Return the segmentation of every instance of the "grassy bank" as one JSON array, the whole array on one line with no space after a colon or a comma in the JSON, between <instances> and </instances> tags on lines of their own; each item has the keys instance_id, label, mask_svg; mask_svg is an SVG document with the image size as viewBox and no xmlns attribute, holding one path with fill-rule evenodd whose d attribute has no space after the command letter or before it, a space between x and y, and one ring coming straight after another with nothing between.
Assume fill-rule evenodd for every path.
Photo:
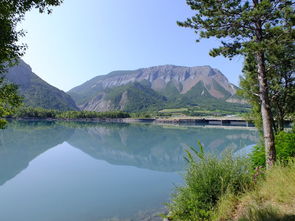
<instances>
[{"instance_id":1,"label":"grassy bank","mask_svg":"<svg viewBox=\"0 0 295 221\"><path fill-rule=\"evenodd\" d=\"M295 220L295 160L283 165L279 164L275 166L270 170L265 172L262 177L258 180L253 189L249 191L239 195L230 194L224 195L217 205L216 208L215 213L212 220L227 220L250 221L264 221Z\"/></svg>"},{"instance_id":2,"label":"grassy bank","mask_svg":"<svg viewBox=\"0 0 295 221\"><path fill-rule=\"evenodd\" d=\"M188 167L185 176L185 186L177 187L168 206L170 212L167 218L171 220L193 221L198 220L229 220L246 221L295 220L295 141L295 134L294 130L290 132L282 132L277 135L276 143L277 147L278 161L276 165L269 170L264 170L264 160L263 149L258 146L250 156L235 156L229 152L225 153L223 157L219 158L205 155L201 145L198 151L193 148L187 152Z\"/></svg>"}]
</instances>

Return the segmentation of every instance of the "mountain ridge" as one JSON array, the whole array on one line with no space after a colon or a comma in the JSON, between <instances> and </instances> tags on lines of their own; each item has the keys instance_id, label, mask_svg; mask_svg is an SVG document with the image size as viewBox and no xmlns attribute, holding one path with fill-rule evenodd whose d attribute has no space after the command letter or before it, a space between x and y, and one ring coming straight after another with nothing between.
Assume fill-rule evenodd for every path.
<instances>
[{"instance_id":1,"label":"mountain ridge","mask_svg":"<svg viewBox=\"0 0 295 221\"><path fill-rule=\"evenodd\" d=\"M29 106L49 109L66 110L82 110L102 112L107 111L118 110L130 112L153 111L158 111L166 108L197 107L202 109L219 110L231 109L230 105L238 104L232 109L242 109L243 102L236 96L237 87L233 84L217 69L207 65L190 67L171 65L162 65L145 68L141 68L134 70L125 70L113 71L106 75L99 75L72 89L66 93L52 86L33 73L31 67L22 60L20 60L18 65L9 68L6 78L11 82L18 85L20 94L24 97L24 102Z\"/></svg>"},{"instance_id":2,"label":"mountain ridge","mask_svg":"<svg viewBox=\"0 0 295 221\"><path fill-rule=\"evenodd\" d=\"M159 105L158 109L165 106L196 105L204 100L210 100L220 102L233 101L239 103L239 99L232 99L236 93L237 87L229 82L227 78L217 69L207 65L203 66L188 67L172 65L162 65L152 67L133 70L113 71L106 75L99 75L72 89L68 92L72 97L80 108L84 110L101 111L115 109L126 110L125 105L115 105L108 97L108 93L112 93L112 89L116 91L121 87L125 85L139 83L157 93L157 97L164 96L167 100L165 105ZM119 96L131 104L132 100L128 98L128 93L123 91ZM159 102L153 101L148 101L152 104L162 102L160 98ZM103 105L95 105L97 104L105 104L108 108L102 108ZM199 92L197 93L192 93L192 91ZM135 107L135 104L130 105ZM205 97L206 99L200 99ZM198 88L196 89L196 84Z\"/></svg>"},{"instance_id":3,"label":"mountain ridge","mask_svg":"<svg viewBox=\"0 0 295 221\"><path fill-rule=\"evenodd\" d=\"M29 65L20 59L18 63L14 66L9 68L6 74L5 73L5 77L9 82L14 84L18 86L18 90L20 95L24 98L24 103L29 106L36 107L40 107L48 109L67 110L79 110L74 101L68 94L61 90L49 84L42 79L34 73Z\"/></svg>"}]
</instances>

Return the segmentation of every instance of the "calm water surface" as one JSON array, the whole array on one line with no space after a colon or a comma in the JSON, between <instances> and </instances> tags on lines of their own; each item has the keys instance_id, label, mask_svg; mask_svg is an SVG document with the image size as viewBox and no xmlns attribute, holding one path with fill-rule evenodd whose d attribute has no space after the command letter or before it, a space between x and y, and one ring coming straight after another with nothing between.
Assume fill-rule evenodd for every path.
<instances>
[{"instance_id":1,"label":"calm water surface","mask_svg":"<svg viewBox=\"0 0 295 221\"><path fill-rule=\"evenodd\" d=\"M254 130L242 129L161 126L147 124L123 124L56 122L12 122L6 130L0 131L0 221L87 221L126 220L159 220L154 215L163 212L163 204L168 201L174 186L182 183L182 172L185 168L184 151L188 145L196 146L197 140L201 141L207 152L219 154L226 148L232 148L238 153L246 146L256 143L259 138Z\"/></svg>"}]
</instances>

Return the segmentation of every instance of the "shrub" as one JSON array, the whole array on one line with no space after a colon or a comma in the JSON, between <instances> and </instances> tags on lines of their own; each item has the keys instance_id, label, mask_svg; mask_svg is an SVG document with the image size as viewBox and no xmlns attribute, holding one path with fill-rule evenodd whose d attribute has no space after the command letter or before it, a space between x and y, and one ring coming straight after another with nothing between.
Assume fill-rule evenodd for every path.
<instances>
[{"instance_id":1,"label":"shrub","mask_svg":"<svg viewBox=\"0 0 295 221\"><path fill-rule=\"evenodd\" d=\"M295 132L293 129L291 132L287 132L283 131L276 135L275 139L275 143L277 156L277 160L283 163L286 163L291 157L295 157ZM254 149L252 153L250 155L251 160L253 164L253 167L265 166L265 150L263 145L257 145Z\"/></svg>"},{"instance_id":2,"label":"shrub","mask_svg":"<svg viewBox=\"0 0 295 221\"><path fill-rule=\"evenodd\" d=\"M213 215L213 212L220 198L224 195L230 193L237 194L243 192L251 186L252 186L252 179L251 166L249 162L246 158L238 157L240 158L234 158L231 152L225 153L221 159L214 156L206 155L204 154L202 146L200 144L200 151L197 151L191 147L192 151L187 151L188 168L185 177L185 186L178 187L172 197L172 200L168 207L170 209L173 220L210 220ZM196 161L196 157L200 159Z\"/></svg>"}]
</instances>

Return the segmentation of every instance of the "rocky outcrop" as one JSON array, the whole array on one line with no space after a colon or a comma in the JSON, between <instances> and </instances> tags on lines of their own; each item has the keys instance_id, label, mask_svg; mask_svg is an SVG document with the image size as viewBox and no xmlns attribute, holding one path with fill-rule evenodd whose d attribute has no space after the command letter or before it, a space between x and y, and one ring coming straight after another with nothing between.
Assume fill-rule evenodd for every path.
<instances>
[{"instance_id":1,"label":"rocky outcrop","mask_svg":"<svg viewBox=\"0 0 295 221\"><path fill-rule=\"evenodd\" d=\"M72 89L68 92L80 107L82 109L101 111L106 110L104 109L118 108L111 99L107 99L105 95L113 92L113 90L120 91L120 96L115 98L124 103L123 107L127 105L128 101L128 95L122 87L130 84L139 83L159 94L165 96L170 103L173 99L178 98L178 100L187 100L186 96L193 97L207 97L225 101L229 98L235 95L237 87L230 83L228 80L220 71L209 66L188 67L169 65L165 65L161 66L158 66L130 71L118 71L112 72L106 75L98 76L90 80L79 86ZM190 99L185 103L189 104L192 100ZM234 102L238 102L237 98Z\"/></svg>"}]
</instances>

